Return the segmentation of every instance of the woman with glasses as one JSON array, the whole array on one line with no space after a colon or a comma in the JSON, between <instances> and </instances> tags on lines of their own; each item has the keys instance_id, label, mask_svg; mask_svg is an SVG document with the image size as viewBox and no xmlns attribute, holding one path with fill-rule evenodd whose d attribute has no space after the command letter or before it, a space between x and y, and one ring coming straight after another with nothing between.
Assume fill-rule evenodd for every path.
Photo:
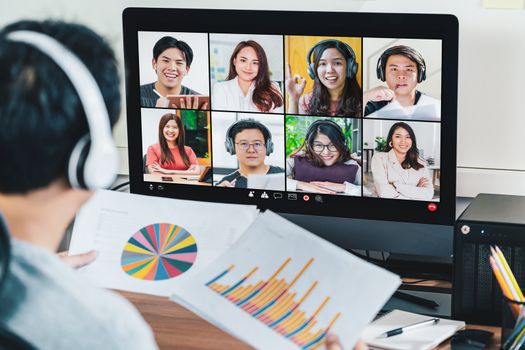
<instances>
[{"instance_id":1,"label":"woman with glasses","mask_svg":"<svg viewBox=\"0 0 525 350\"><path fill-rule=\"evenodd\" d=\"M146 166L149 173L166 174L170 175L181 174L195 175L200 173L198 162L196 155L191 147L185 145L185 133L184 126L181 119L177 114L171 113L166 113L161 118L159 123L158 134L159 143L148 147L146 159Z\"/></svg>"},{"instance_id":2,"label":"woman with glasses","mask_svg":"<svg viewBox=\"0 0 525 350\"><path fill-rule=\"evenodd\" d=\"M228 153L236 156L239 164L239 168L219 181L217 186L225 187L248 188L248 175L264 175L284 173L284 169L279 167L265 164L265 160L273 151L273 145L272 136L270 130L260 122L253 119L244 119L236 122L227 130L226 135L225 146Z\"/></svg>"},{"instance_id":3,"label":"woman with glasses","mask_svg":"<svg viewBox=\"0 0 525 350\"><path fill-rule=\"evenodd\" d=\"M300 148L291 154L287 161L287 166L286 170L288 191L300 191L317 193L350 195L357 196L361 195L361 170L359 164L351 158L346 137L338 124L330 120L317 120L309 126L303 143Z\"/></svg>"}]
</instances>

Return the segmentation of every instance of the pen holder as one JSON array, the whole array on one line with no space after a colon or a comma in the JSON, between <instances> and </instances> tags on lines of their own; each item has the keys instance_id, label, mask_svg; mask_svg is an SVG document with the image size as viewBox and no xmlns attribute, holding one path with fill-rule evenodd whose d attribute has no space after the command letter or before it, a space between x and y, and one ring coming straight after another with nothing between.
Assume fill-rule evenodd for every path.
<instances>
[{"instance_id":1,"label":"pen holder","mask_svg":"<svg viewBox=\"0 0 525 350\"><path fill-rule=\"evenodd\" d=\"M517 322L521 308L525 308L525 302L522 302L510 299L504 296L503 298L501 332L501 350L508 350L525 349L525 317L518 322ZM523 340L523 344L518 347L520 340Z\"/></svg>"}]
</instances>

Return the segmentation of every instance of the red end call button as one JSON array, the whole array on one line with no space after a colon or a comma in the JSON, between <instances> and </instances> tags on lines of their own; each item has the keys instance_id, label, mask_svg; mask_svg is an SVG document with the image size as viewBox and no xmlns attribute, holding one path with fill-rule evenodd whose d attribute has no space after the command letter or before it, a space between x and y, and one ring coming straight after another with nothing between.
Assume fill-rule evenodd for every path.
<instances>
[{"instance_id":1,"label":"red end call button","mask_svg":"<svg viewBox=\"0 0 525 350\"><path fill-rule=\"evenodd\" d=\"M308 195L304 195L303 198L304 201L309 201L310 197Z\"/></svg>"},{"instance_id":2,"label":"red end call button","mask_svg":"<svg viewBox=\"0 0 525 350\"><path fill-rule=\"evenodd\" d=\"M438 208L436 203L430 203L427 205L427 209L431 212L436 212Z\"/></svg>"}]
</instances>

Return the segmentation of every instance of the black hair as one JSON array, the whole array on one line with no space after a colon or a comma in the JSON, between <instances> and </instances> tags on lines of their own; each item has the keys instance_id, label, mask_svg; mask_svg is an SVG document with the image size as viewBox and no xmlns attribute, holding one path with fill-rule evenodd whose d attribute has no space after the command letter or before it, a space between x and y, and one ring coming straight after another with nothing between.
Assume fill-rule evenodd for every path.
<instances>
[{"instance_id":1,"label":"black hair","mask_svg":"<svg viewBox=\"0 0 525 350\"><path fill-rule=\"evenodd\" d=\"M386 65L389 57L393 55L401 55L407 58L416 64L418 76L418 82L420 82L419 78L423 76L422 72L426 69L426 65L423 56L416 50L408 46L402 45L399 45L386 49L380 57L378 63L382 72L384 78L386 75Z\"/></svg>"},{"instance_id":2,"label":"black hair","mask_svg":"<svg viewBox=\"0 0 525 350\"><path fill-rule=\"evenodd\" d=\"M27 30L46 34L56 39L75 54L86 66L94 77L102 93L112 126L117 122L121 109L120 82L115 56L109 44L101 37L83 25L66 23L58 21L20 21L6 27L0 31L0 165L0 193L24 193L47 186L57 179L66 178L68 159L77 141L89 131L84 110L77 93L70 81L60 67L46 55L31 45L8 40L6 36L10 31Z\"/></svg>"},{"instance_id":3,"label":"black hair","mask_svg":"<svg viewBox=\"0 0 525 350\"><path fill-rule=\"evenodd\" d=\"M183 54L186 61L187 66L191 66L193 59L193 52L190 46L186 42L177 39L170 36L165 36L157 41L153 48L153 58L157 61L159 56L166 50L170 48L176 48L180 50Z\"/></svg>"},{"instance_id":4,"label":"black hair","mask_svg":"<svg viewBox=\"0 0 525 350\"><path fill-rule=\"evenodd\" d=\"M330 120L317 120L312 123L308 129L303 142L300 148L291 154L291 157L300 156L307 158L319 167L325 167L324 163L318 154L313 149L313 143L318 134L322 134L328 137L339 153L339 158L337 159L337 163L344 163L351 159L350 151L347 145L346 137L340 125ZM304 154L300 152L304 150Z\"/></svg>"},{"instance_id":5,"label":"black hair","mask_svg":"<svg viewBox=\"0 0 525 350\"><path fill-rule=\"evenodd\" d=\"M253 119L245 119L237 122L232 126L229 130L228 136L235 142L236 135L244 130L249 129L256 129L260 130L264 137L265 145L271 137L269 129L264 125L260 122Z\"/></svg>"},{"instance_id":6,"label":"black hair","mask_svg":"<svg viewBox=\"0 0 525 350\"><path fill-rule=\"evenodd\" d=\"M347 65L351 55L348 49L344 43L338 40L328 40L317 45L313 51L314 73L314 85L312 93L312 98L309 104L309 114L314 115L323 115L328 116L332 115L330 108L331 98L328 89L320 82L317 71L323 52L330 48L335 48L342 54L345 59ZM351 78L347 75L342 95L335 114L339 116L354 117L360 117L362 113L362 105L361 100L362 92L356 77Z\"/></svg>"},{"instance_id":7,"label":"black hair","mask_svg":"<svg viewBox=\"0 0 525 350\"><path fill-rule=\"evenodd\" d=\"M397 122L391 126L387 138L387 144L384 152L389 152L392 148L391 144L393 135L395 131L399 128L406 130L410 136L412 143L411 147L406 154L405 159L401 164L404 169L408 169L412 168L418 170L424 166L420 161L419 152L417 146L416 138L415 134L413 130L407 123L403 122Z\"/></svg>"}]
</instances>

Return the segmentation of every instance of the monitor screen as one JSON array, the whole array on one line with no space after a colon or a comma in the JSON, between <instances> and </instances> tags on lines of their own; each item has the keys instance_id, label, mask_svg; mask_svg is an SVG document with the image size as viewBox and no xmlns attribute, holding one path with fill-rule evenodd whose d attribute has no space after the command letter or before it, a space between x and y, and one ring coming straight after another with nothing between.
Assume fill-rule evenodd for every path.
<instances>
[{"instance_id":1,"label":"monitor screen","mask_svg":"<svg viewBox=\"0 0 525 350\"><path fill-rule=\"evenodd\" d=\"M455 216L458 24L454 15L437 15L219 10L128 8L123 13L130 179L132 193L208 201L253 204L282 213L451 225Z\"/></svg>"}]
</instances>

